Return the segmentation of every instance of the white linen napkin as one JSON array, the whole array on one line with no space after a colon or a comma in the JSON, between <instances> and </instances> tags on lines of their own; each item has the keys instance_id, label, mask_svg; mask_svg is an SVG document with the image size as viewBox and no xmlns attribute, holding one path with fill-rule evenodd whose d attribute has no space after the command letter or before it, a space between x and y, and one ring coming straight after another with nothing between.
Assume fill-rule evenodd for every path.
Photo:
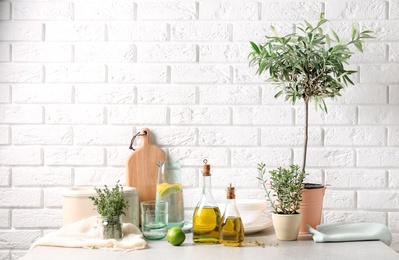
<instances>
[{"instance_id":1,"label":"white linen napkin","mask_svg":"<svg viewBox=\"0 0 399 260\"><path fill-rule=\"evenodd\" d=\"M146 247L146 241L142 238L142 234L136 226L130 223L123 223L122 227L123 237L121 240L109 239L101 239L101 229L97 228L97 217L95 216L80 221L63 226L57 231L50 233L39 239L31 245L30 250L38 246L55 246L62 247L85 248L89 248L94 249L94 248L114 250L123 250L128 251L142 249Z\"/></svg>"},{"instance_id":2,"label":"white linen napkin","mask_svg":"<svg viewBox=\"0 0 399 260\"><path fill-rule=\"evenodd\" d=\"M341 242L356 241L375 240L379 240L389 246L392 241L392 235L388 228L384 225L379 223L361 222L341 222L337 223L325 224L318 225L314 230L310 225L305 225L309 232L313 237L314 242Z\"/></svg>"}]
</instances>

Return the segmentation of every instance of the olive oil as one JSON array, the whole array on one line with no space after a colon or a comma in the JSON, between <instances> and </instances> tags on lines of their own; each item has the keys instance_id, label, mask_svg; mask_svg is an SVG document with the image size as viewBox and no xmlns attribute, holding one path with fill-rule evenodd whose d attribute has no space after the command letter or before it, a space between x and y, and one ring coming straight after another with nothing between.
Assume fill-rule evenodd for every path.
<instances>
[{"instance_id":1,"label":"olive oil","mask_svg":"<svg viewBox=\"0 0 399 260\"><path fill-rule=\"evenodd\" d=\"M195 208L193 219L193 241L197 243L214 244L219 243L220 225L221 214L218 207L205 207L201 209L199 208Z\"/></svg>"},{"instance_id":2,"label":"olive oil","mask_svg":"<svg viewBox=\"0 0 399 260\"><path fill-rule=\"evenodd\" d=\"M237 247L241 245L244 240L244 227L239 213L235 203L235 188L230 185L227 189L227 198L226 205L221 222L220 241L223 246L233 246Z\"/></svg>"},{"instance_id":3,"label":"olive oil","mask_svg":"<svg viewBox=\"0 0 399 260\"><path fill-rule=\"evenodd\" d=\"M210 166L205 158L203 169L203 185L202 194L201 198L196 207L194 211L193 218L193 241L196 243L212 244L216 244L220 243L220 226L221 214L219 209L212 195L211 188L211 179Z\"/></svg>"},{"instance_id":4,"label":"olive oil","mask_svg":"<svg viewBox=\"0 0 399 260\"><path fill-rule=\"evenodd\" d=\"M244 239L244 230L242 221L240 217L227 217L227 218L223 220L220 236L220 241L223 246L241 246L241 244Z\"/></svg>"}]
</instances>

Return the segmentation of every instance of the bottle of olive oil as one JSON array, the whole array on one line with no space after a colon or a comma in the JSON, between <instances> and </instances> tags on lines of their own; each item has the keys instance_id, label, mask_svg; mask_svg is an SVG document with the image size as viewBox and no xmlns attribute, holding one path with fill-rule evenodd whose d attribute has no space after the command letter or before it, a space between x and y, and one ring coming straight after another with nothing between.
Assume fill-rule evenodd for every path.
<instances>
[{"instance_id":1,"label":"bottle of olive oil","mask_svg":"<svg viewBox=\"0 0 399 260\"><path fill-rule=\"evenodd\" d=\"M227 200L225 209L222 218L221 222L220 243L224 246L233 246L237 247L240 246L244 239L244 227L238 210L236 206L235 199L235 188L230 185L227 189Z\"/></svg>"},{"instance_id":2,"label":"bottle of olive oil","mask_svg":"<svg viewBox=\"0 0 399 260\"><path fill-rule=\"evenodd\" d=\"M221 214L216 202L213 197L211 189L211 179L210 166L205 158L203 169L203 181L202 196L200 200L195 209L193 216L193 240L195 243L212 244L216 244L220 243L220 226Z\"/></svg>"}]
</instances>

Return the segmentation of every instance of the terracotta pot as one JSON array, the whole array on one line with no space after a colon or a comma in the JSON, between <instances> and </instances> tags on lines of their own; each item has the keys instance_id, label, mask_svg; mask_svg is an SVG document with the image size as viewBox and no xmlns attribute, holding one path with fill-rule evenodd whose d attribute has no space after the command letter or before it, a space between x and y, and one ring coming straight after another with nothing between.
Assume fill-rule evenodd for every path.
<instances>
[{"instance_id":1,"label":"terracotta pot","mask_svg":"<svg viewBox=\"0 0 399 260\"><path fill-rule=\"evenodd\" d=\"M323 205L323 200L325 192L326 187L320 184L311 184L305 183L305 188L302 192L302 200L300 204L300 209L298 210L302 215L302 220L299 232L299 234L309 234L306 228L306 224L309 224L311 227L316 228L316 226L320 224Z\"/></svg>"},{"instance_id":2,"label":"terracotta pot","mask_svg":"<svg viewBox=\"0 0 399 260\"><path fill-rule=\"evenodd\" d=\"M272 216L273 224L276 236L278 240L297 240L298 236L298 232L299 230L302 217L302 214L285 215L281 214L276 214L272 213Z\"/></svg>"}]
</instances>

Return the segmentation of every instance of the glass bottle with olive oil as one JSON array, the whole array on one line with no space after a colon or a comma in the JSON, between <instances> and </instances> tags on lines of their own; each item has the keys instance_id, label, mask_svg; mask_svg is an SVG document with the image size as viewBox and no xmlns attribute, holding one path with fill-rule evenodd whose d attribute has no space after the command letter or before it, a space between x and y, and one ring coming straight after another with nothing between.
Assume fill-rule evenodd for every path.
<instances>
[{"instance_id":1,"label":"glass bottle with olive oil","mask_svg":"<svg viewBox=\"0 0 399 260\"><path fill-rule=\"evenodd\" d=\"M235 188L230 185L227 189L227 200L223 216L221 221L220 242L223 246L233 246L237 247L240 246L244 239L244 227L238 210L235 203Z\"/></svg>"},{"instance_id":2,"label":"glass bottle with olive oil","mask_svg":"<svg viewBox=\"0 0 399 260\"><path fill-rule=\"evenodd\" d=\"M211 189L211 179L210 166L205 158L203 168L203 182L202 195L201 199L197 205L194 212L193 217L193 240L195 243L212 244L216 244L220 243L220 226L221 214L216 202L213 197Z\"/></svg>"}]
</instances>

